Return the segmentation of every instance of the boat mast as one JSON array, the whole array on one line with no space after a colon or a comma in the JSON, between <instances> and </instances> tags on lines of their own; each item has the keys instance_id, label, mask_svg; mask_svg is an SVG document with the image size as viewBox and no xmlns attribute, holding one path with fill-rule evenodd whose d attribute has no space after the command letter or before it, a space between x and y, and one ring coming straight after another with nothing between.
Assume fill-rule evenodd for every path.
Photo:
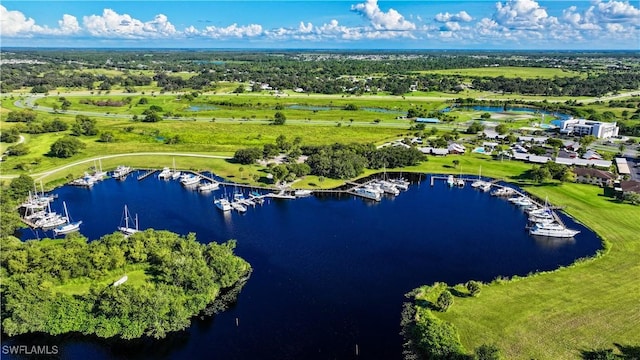
<instances>
[{"instance_id":1,"label":"boat mast","mask_svg":"<svg viewBox=\"0 0 640 360\"><path fill-rule=\"evenodd\" d=\"M128 229L129 227L128 223L129 215L126 203L124 207L125 224L125 228Z\"/></svg>"},{"instance_id":2,"label":"boat mast","mask_svg":"<svg viewBox=\"0 0 640 360\"><path fill-rule=\"evenodd\" d=\"M66 206L66 202L63 201L63 205L65 213L65 218L67 222L71 222L70 221L67 208Z\"/></svg>"}]
</instances>

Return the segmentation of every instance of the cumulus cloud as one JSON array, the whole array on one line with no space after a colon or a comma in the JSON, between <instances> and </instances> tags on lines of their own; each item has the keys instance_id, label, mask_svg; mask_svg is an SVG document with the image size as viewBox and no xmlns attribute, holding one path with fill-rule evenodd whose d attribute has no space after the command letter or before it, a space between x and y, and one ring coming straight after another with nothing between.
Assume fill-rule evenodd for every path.
<instances>
[{"instance_id":1,"label":"cumulus cloud","mask_svg":"<svg viewBox=\"0 0 640 360\"><path fill-rule=\"evenodd\" d=\"M10 37L31 37L37 35L51 36L52 35L70 35L82 31L76 18L72 15L64 14L61 20L58 21L58 28L51 28L44 26L37 25L35 20L31 18L27 18L21 11L10 11L0 4L0 35Z\"/></svg>"},{"instance_id":2,"label":"cumulus cloud","mask_svg":"<svg viewBox=\"0 0 640 360\"><path fill-rule=\"evenodd\" d=\"M497 23L508 28L515 29L538 29L542 30L546 26L557 23L557 18L548 15L546 10L539 5L535 0L508 0L504 5L500 1L496 6L497 10L493 17Z\"/></svg>"},{"instance_id":3,"label":"cumulus cloud","mask_svg":"<svg viewBox=\"0 0 640 360\"><path fill-rule=\"evenodd\" d=\"M59 34L67 35L77 33L81 31L81 28L77 19L75 16L64 14L62 19L58 21L59 29Z\"/></svg>"},{"instance_id":4,"label":"cumulus cloud","mask_svg":"<svg viewBox=\"0 0 640 360\"><path fill-rule=\"evenodd\" d=\"M177 33L175 27L169 22L167 17L162 14L156 15L153 20L146 22L136 19L127 14L119 14L111 9L104 9L102 15L92 15L83 17L83 22L84 28L90 35L98 37L117 38L155 38L172 36Z\"/></svg>"},{"instance_id":5,"label":"cumulus cloud","mask_svg":"<svg viewBox=\"0 0 640 360\"><path fill-rule=\"evenodd\" d=\"M0 4L0 35L5 36L29 35L35 33L41 32L43 28L37 25L34 19L28 18L20 11L10 11Z\"/></svg>"},{"instance_id":6,"label":"cumulus cloud","mask_svg":"<svg viewBox=\"0 0 640 360\"><path fill-rule=\"evenodd\" d=\"M386 12L382 11L378 5L377 0L366 0L366 2L354 5L351 6L351 10L361 15L370 21L371 26L377 30L415 30L417 25L407 20L397 11L393 9L390 9Z\"/></svg>"},{"instance_id":7,"label":"cumulus cloud","mask_svg":"<svg viewBox=\"0 0 640 360\"><path fill-rule=\"evenodd\" d=\"M445 13L440 13L435 16L435 21L443 23L452 22L469 22L473 20L473 18L465 11L461 11L455 14L451 14L447 12Z\"/></svg>"},{"instance_id":8,"label":"cumulus cloud","mask_svg":"<svg viewBox=\"0 0 640 360\"><path fill-rule=\"evenodd\" d=\"M252 24L244 26L239 26L235 23L226 27L207 26L201 33L201 35L217 39L232 38L248 38L255 37L259 36L263 34L263 30L261 25L257 24Z\"/></svg>"}]
</instances>

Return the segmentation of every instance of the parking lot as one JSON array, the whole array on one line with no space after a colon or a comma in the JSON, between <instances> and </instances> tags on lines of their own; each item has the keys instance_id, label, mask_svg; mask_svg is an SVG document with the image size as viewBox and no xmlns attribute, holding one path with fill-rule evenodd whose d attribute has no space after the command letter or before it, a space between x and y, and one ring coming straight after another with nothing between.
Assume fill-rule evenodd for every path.
<instances>
[{"instance_id":1,"label":"parking lot","mask_svg":"<svg viewBox=\"0 0 640 360\"><path fill-rule=\"evenodd\" d=\"M636 158L627 157L626 159L629 166L630 172L631 170L631 175L630 175L632 180L640 181L640 159Z\"/></svg>"}]
</instances>

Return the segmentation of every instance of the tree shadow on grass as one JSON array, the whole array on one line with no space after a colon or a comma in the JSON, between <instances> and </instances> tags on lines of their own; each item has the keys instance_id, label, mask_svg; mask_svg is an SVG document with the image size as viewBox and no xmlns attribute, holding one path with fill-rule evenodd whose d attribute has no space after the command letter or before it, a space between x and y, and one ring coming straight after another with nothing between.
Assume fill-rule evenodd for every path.
<instances>
[{"instance_id":1,"label":"tree shadow on grass","mask_svg":"<svg viewBox=\"0 0 640 360\"><path fill-rule=\"evenodd\" d=\"M460 291L454 288L449 288L449 290L453 296L461 298L464 298L471 297L471 295L469 293Z\"/></svg>"},{"instance_id":2,"label":"tree shadow on grass","mask_svg":"<svg viewBox=\"0 0 640 360\"><path fill-rule=\"evenodd\" d=\"M620 354L621 355L616 354L612 348L607 349L587 350L581 350L581 358L585 360L616 360L620 359L627 360L640 360L640 346L629 345L625 345L614 343L615 346Z\"/></svg>"}]
</instances>

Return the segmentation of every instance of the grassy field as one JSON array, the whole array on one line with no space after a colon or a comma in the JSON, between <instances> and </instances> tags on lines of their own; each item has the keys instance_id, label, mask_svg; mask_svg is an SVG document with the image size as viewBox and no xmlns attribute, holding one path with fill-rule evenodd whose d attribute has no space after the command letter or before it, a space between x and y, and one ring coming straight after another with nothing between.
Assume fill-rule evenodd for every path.
<instances>
[{"instance_id":1,"label":"grassy field","mask_svg":"<svg viewBox=\"0 0 640 360\"><path fill-rule=\"evenodd\" d=\"M614 343L626 345L637 345L640 338L640 315L638 299L640 292L640 263L637 258L640 253L640 207L618 203L601 195L602 189L590 185L566 184L559 186L526 187L527 191L540 197L549 196L554 205L564 206L569 214L598 233L607 242L607 254L595 260L588 260L563 269L503 283L497 282L483 288L479 298L456 298L455 304L448 312L437 316L453 323L459 330L463 344L469 350L486 343L496 343L507 359L556 359L579 358L582 351L604 348L612 348Z\"/></svg>"},{"instance_id":2,"label":"grassy field","mask_svg":"<svg viewBox=\"0 0 640 360\"><path fill-rule=\"evenodd\" d=\"M126 274L128 278L127 284L131 286L138 286L148 282L149 278L147 271L148 265L137 266L121 270L115 271L99 280L95 280L87 278L76 278L64 284L53 287L53 292L62 293L69 295L80 295L88 293L91 287L96 285L104 287L109 286Z\"/></svg>"},{"instance_id":3,"label":"grassy field","mask_svg":"<svg viewBox=\"0 0 640 360\"><path fill-rule=\"evenodd\" d=\"M517 78L517 77L525 79L532 78L574 77L577 76L582 77L586 77L586 74L574 71L555 68L520 67L519 67L484 67L480 68L454 69L421 71L418 73L428 74L430 73L446 75L459 75L465 77L494 77L503 76L507 78Z\"/></svg>"}]
</instances>

